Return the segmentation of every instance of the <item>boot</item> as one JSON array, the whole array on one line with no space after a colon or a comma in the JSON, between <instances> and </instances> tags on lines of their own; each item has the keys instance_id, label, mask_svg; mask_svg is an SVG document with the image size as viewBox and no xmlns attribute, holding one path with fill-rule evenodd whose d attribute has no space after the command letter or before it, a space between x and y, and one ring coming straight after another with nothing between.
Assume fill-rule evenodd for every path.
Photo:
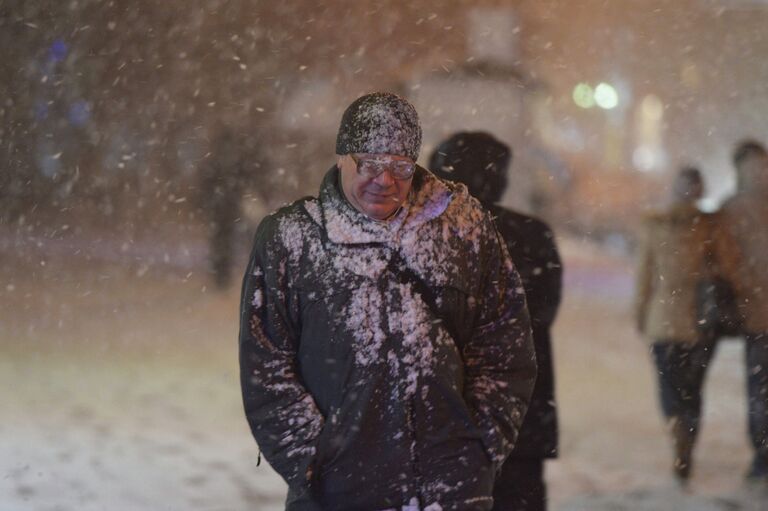
<instances>
[{"instance_id":1,"label":"boot","mask_svg":"<svg viewBox=\"0 0 768 511\"><path fill-rule=\"evenodd\" d=\"M692 469L692 456L696 433L697 428L688 421L682 420L679 418L673 418L671 422L671 431L673 439L674 455L673 472L678 483L684 486L688 481L690 477Z\"/></svg>"}]
</instances>

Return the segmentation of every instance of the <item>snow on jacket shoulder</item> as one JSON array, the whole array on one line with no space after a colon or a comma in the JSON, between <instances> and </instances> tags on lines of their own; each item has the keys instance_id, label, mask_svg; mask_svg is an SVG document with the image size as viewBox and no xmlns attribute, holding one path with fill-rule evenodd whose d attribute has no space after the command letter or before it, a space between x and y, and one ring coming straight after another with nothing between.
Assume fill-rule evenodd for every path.
<instances>
[{"instance_id":1,"label":"snow on jacket shoulder","mask_svg":"<svg viewBox=\"0 0 768 511\"><path fill-rule=\"evenodd\" d=\"M350 206L340 191L336 167L325 176L318 198L300 200L265 219L259 227L243 287L240 341L241 378L246 416L265 457L289 484L288 510L368 510L398 508L416 495L423 507L437 503L445 510L490 510L494 474L514 445L537 374L523 287L489 216L462 186L444 183L422 168L416 174L409 203L388 222L373 222Z\"/></svg>"}]
</instances>

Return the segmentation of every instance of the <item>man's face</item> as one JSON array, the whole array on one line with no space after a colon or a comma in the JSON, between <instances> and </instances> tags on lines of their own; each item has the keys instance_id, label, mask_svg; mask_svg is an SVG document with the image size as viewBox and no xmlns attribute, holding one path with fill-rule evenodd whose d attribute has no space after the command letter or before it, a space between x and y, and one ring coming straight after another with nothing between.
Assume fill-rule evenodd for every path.
<instances>
[{"instance_id":1,"label":"man's face","mask_svg":"<svg viewBox=\"0 0 768 511\"><path fill-rule=\"evenodd\" d=\"M345 195L352 205L359 211L374 219L383 220L390 216L401 207L407 197L412 185L412 175L406 179L399 179L395 176L399 173L394 169L398 166L406 166L415 163L407 157L383 154L374 155L364 154L338 156L338 162L341 178L341 184ZM384 170L375 177L369 177L358 169L358 165L367 165L371 163L375 166L383 166Z\"/></svg>"}]
</instances>

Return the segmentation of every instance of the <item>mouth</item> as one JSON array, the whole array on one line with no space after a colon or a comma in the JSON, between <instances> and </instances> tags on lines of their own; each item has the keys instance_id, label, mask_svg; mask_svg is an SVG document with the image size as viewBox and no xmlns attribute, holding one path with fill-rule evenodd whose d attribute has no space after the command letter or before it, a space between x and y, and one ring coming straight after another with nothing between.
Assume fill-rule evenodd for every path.
<instances>
[{"instance_id":1,"label":"mouth","mask_svg":"<svg viewBox=\"0 0 768 511\"><path fill-rule=\"evenodd\" d=\"M394 203L398 202L398 197L393 194L378 194L373 192L365 191L366 195L371 198L371 200L375 202L386 203Z\"/></svg>"}]
</instances>

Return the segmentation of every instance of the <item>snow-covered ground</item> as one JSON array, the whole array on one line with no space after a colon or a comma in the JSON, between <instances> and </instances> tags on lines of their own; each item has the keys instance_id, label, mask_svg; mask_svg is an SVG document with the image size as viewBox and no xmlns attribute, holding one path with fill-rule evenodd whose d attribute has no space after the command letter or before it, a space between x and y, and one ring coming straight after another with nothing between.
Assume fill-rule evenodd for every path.
<instances>
[{"instance_id":1,"label":"snow-covered ground","mask_svg":"<svg viewBox=\"0 0 768 511\"><path fill-rule=\"evenodd\" d=\"M285 486L265 462L257 467L257 451L241 411L236 352L238 288L222 294L211 291L199 263L204 260L203 243L172 243L167 238L108 250L108 244L82 245L77 255L66 242L4 240L0 271L0 511L188 510L225 511L276 511L282 509ZM562 240L567 275L565 299L554 333L558 395L561 413L561 459L547 463L552 511L679 510L683 511L768 510L768 499L762 490L744 487L743 478L750 456L746 438L743 349L739 341L722 344L708 379L705 418L690 491L680 492L671 481L669 444L657 411L653 374L645 343L633 331L629 308L631 297L631 264L624 258L608 255L586 243ZM83 251L93 255L86 263Z\"/></svg>"}]
</instances>

